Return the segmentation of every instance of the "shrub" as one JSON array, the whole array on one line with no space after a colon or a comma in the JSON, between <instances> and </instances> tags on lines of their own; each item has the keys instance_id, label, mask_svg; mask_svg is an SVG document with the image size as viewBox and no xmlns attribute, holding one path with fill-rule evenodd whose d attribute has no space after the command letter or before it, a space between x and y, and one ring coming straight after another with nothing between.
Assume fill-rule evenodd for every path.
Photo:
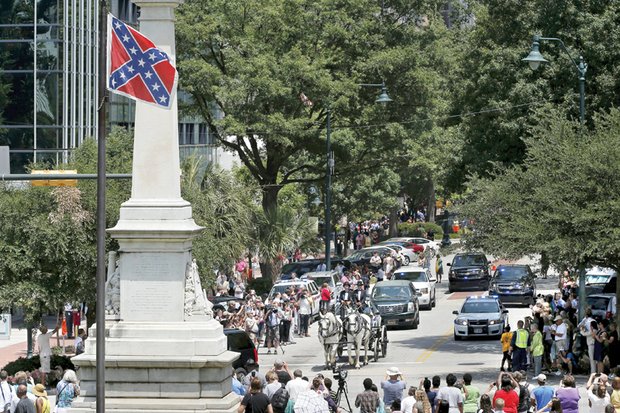
<instances>
[{"instance_id":1,"label":"shrub","mask_svg":"<svg viewBox=\"0 0 620 413\"><path fill-rule=\"evenodd\" d=\"M416 222L414 223L402 223L398 224L398 231L400 236L423 237L428 231L432 229L435 234L435 239L441 238L443 234L442 227L435 223L427 222Z\"/></svg>"},{"instance_id":2,"label":"shrub","mask_svg":"<svg viewBox=\"0 0 620 413\"><path fill-rule=\"evenodd\" d=\"M37 370L41 367L40 359L38 355L28 358L21 357L5 365L1 370L6 370L9 375L12 376L18 371L33 372ZM53 371L59 365L63 370L70 369L75 370L75 367L68 356L52 355L50 361L50 366Z\"/></svg>"}]
</instances>

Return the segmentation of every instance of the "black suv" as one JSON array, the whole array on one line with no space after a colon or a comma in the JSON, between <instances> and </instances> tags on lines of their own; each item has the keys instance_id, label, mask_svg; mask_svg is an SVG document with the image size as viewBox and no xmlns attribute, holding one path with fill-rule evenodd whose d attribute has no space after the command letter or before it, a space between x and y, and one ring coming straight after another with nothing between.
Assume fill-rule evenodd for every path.
<instances>
[{"instance_id":1,"label":"black suv","mask_svg":"<svg viewBox=\"0 0 620 413\"><path fill-rule=\"evenodd\" d=\"M244 331L237 329L224 329L224 333L227 338L227 342L228 350L240 353L239 358L233 362L233 368L245 367L246 362L250 359L253 359L258 364L258 354L255 346L248 334Z\"/></svg>"},{"instance_id":2,"label":"black suv","mask_svg":"<svg viewBox=\"0 0 620 413\"><path fill-rule=\"evenodd\" d=\"M498 296L503 303L514 303L527 306L535 304L536 298L536 287L535 276L528 265L508 264L510 265L502 265L498 266L491 280L489 291L489 295Z\"/></svg>"},{"instance_id":3,"label":"black suv","mask_svg":"<svg viewBox=\"0 0 620 413\"><path fill-rule=\"evenodd\" d=\"M449 291L452 292L458 289L488 290L489 286L490 273L489 270L489 263L485 255L481 253L460 253L456 254L451 264L446 264L450 266L449 275Z\"/></svg>"},{"instance_id":4,"label":"black suv","mask_svg":"<svg viewBox=\"0 0 620 413\"><path fill-rule=\"evenodd\" d=\"M372 290L370 302L374 312L381 314L382 322L388 326L407 326L416 329L420 321L418 294L410 281L406 280L392 280L377 282Z\"/></svg>"}]
</instances>

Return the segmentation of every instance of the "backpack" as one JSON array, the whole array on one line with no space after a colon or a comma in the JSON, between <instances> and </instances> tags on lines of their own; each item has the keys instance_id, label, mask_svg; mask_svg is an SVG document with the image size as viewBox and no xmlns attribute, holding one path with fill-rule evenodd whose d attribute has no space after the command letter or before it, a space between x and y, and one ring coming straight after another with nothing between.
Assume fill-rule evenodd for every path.
<instances>
[{"instance_id":1,"label":"backpack","mask_svg":"<svg viewBox=\"0 0 620 413\"><path fill-rule=\"evenodd\" d=\"M288 403L289 399L289 393L283 384L282 387L276 391L273 395L271 399L271 403L273 410L279 412L284 412Z\"/></svg>"},{"instance_id":2,"label":"backpack","mask_svg":"<svg viewBox=\"0 0 620 413\"><path fill-rule=\"evenodd\" d=\"M521 412L528 411L530 407L530 393L527 385L523 386L519 384L520 391L519 396L518 412Z\"/></svg>"}]
</instances>

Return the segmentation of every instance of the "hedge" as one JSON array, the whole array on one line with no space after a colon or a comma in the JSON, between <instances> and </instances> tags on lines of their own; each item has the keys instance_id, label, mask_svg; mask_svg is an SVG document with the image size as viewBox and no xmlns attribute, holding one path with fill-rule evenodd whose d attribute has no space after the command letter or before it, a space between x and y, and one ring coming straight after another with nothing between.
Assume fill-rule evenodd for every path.
<instances>
[{"instance_id":1,"label":"hedge","mask_svg":"<svg viewBox=\"0 0 620 413\"><path fill-rule=\"evenodd\" d=\"M400 236L423 237L428 231L432 229L435 234L435 239L439 239L443 236L443 232L442 227L434 223L428 222L417 222L413 223L402 223L398 224L398 232Z\"/></svg>"},{"instance_id":2,"label":"hedge","mask_svg":"<svg viewBox=\"0 0 620 413\"><path fill-rule=\"evenodd\" d=\"M6 371L11 376L20 371L31 372L38 370L41 366L39 355L35 355L34 357L28 358L21 357L9 363L1 369ZM53 371L59 365L63 370L70 369L75 370L75 367L68 356L52 355L50 361L50 366Z\"/></svg>"}]
</instances>

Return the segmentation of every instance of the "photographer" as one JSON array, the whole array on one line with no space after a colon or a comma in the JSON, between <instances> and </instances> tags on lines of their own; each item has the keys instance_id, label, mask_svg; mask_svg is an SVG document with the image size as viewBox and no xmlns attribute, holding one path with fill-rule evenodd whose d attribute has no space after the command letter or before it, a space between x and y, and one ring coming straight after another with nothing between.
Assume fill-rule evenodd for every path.
<instances>
[{"instance_id":1,"label":"photographer","mask_svg":"<svg viewBox=\"0 0 620 413\"><path fill-rule=\"evenodd\" d=\"M381 382L381 388L383 389L384 395L383 399L385 406L391 406L392 402L397 399L402 401L403 395L403 390L407 387L406 383L403 379L402 374L397 367L392 367L387 370L385 380Z\"/></svg>"},{"instance_id":2,"label":"photographer","mask_svg":"<svg viewBox=\"0 0 620 413\"><path fill-rule=\"evenodd\" d=\"M266 346L268 350L266 354L271 354L271 348L274 347L274 354L277 354L277 350L279 343L279 337L280 323L283 316L282 311L275 304L270 310L266 312L264 321L266 326Z\"/></svg>"},{"instance_id":3,"label":"photographer","mask_svg":"<svg viewBox=\"0 0 620 413\"><path fill-rule=\"evenodd\" d=\"M308 294L307 289L303 288L300 295L299 302L299 310L300 320L299 335L302 337L311 337L308 333L309 322L312 311L312 298Z\"/></svg>"}]
</instances>

